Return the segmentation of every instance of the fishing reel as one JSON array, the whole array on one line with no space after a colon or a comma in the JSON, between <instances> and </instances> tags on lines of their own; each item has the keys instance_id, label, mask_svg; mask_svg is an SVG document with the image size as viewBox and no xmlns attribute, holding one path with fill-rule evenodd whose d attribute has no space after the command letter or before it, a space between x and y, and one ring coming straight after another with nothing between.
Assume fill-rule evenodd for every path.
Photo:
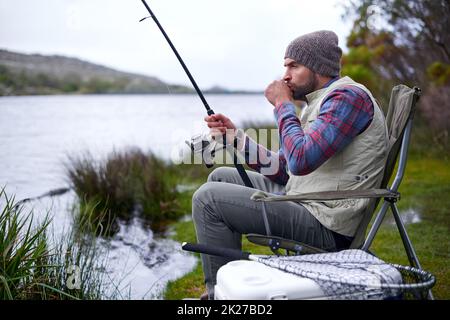
<instances>
[{"instance_id":1,"label":"fishing reel","mask_svg":"<svg viewBox=\"0 0 450 320\"><path fill-rule=\"evenodd\" d=\"M214 158L217 151L224 149L223 144L219 143L215 140L214 140L210 134L197 134L192 136L190 140L186 140L185 142L190 148L194 155L201 155L202 159L208 169L214 166Z\"/></svg>"}]
</instances>

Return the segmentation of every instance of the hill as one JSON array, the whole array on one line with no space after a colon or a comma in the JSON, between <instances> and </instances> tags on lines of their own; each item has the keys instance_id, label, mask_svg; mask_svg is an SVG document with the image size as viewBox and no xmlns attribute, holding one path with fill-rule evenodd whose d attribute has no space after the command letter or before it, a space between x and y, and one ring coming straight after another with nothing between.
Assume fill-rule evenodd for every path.
<instances>
[{"instance_id":1,"label":"hill","mask_svg":"<svg viewBox=\"0 0 450 320\"><path fill-rule=\"evenodd\" d=\"M192 89L179 85L168 84L154 77L124 72L75 58L56 55L26 54L18 53L0 49L0 95L58 94L65 93L167 93L193 93Z\"/></svg>"}]
</instances>

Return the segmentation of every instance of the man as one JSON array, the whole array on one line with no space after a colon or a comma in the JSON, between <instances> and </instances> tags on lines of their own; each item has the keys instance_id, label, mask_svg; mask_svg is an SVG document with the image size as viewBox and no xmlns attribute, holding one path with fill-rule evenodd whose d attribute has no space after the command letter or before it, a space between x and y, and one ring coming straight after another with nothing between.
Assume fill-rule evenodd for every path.
<instances>
[{"instance_id":1,"label":"man","mask_svg":"<svg viewBox=\"0 0 450 320\"><path fill-rule=\"evenodd\" d=\"M281 146L278 153L269 151L238 130L230 119L220 114L205 117L212 135L217 137L231 130L231 138L237 137L238 148L244 155L249 167L261 173L246 171L256 189L271 193L284 193L291 194L335 190L366 189L380 187L387 151L387 130L383 114L369 90L348 77L339 78L341 52L336 34L331 31L318 31L295 38L286 49L284 64L286 71L283 79L270 84L265 91L265 96L274 107L274 113L278 128ZM214 170L208 177L208 181L197 190L193 197L193 218L199 243L241 249L241 235L249 233L265 234L264 221L261 212L261 203L249 199L256 190L244 186L236 169L222 166ZM369 200L365 199L316 202L272 202L265 204L272 235L292 239L331 251L343 250L349 247ZM201 255L208 297L212 299L217 270L229 260L224 258L206 255ZM275 173L263 175L268 160L279 165ZM297 116L295 104L296 100L304 100L308 105ZM257 163L250 163L249 158L256 153L260 159Z\"/></svg>"}]
</instances>

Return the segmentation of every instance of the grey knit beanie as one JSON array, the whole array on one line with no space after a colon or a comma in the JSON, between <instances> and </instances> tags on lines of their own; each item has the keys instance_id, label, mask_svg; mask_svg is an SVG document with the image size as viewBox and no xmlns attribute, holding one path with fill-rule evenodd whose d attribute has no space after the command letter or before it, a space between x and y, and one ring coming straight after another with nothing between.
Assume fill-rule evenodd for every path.
<instances>
[{"instance_id":1,"label":"grey knit beanie","mask_svg":"<svg viewBox=\"0 0 450 320\"><path fill-rule=\"evenodd\" d=\"M307 67L314 72L324 76L334 77L339 75L340 71L340 59L342 54L342 50L338 45L338 36L332 31L322 30L300 36L291 42L286 49L285 58L290 58L294 60L298 63Z\"/></svg>"}]
</instances>

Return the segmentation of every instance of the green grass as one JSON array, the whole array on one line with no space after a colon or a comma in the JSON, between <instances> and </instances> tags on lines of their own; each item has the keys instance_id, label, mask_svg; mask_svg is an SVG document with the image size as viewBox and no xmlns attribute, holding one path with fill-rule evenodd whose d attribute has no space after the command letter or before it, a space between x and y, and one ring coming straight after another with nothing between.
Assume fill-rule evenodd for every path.
<instances>
[{"instance_id":1,"label":"green grass","mask_svg":"<svg viewBox=\"0 0 450 320\"><path fill-rule=\"evenodd\" d=\"M49 218L45 217L42 223L36 228L32 227L33 223L32 218L22 218L20 214L20 210L15 207L14 199L10 199L5 195L4 190L0 190L0 197L2 210L0 214L0 299L14 299L24 297L34 297L42 294L46 295L46 288L43 284L47 286L45 274L43 270L47 264L49 254L45 231L50 222Z\"/></svg>"},{"instance_id":2,"label":"green grass","mask_svg":"<svg viewBox=\"0 0 450 320\"><path fill-rule=\"evenodd\" d=\"M400 211L412 208L419 212L421 219L420 223L408 224L406 228L423 268L436 276L437 282L433 289L434 296L438 299L450 299L450 270L447 266L450 262L450 220L449 216L450 204L450 163L448 159L448 153L443 153L440 157L436 156L438 151L426 152L426 148L421 144L426 142L416 135L413 139L413 143L404 178L400 188L402 197L398 204ZM379 231L371 248L373 252L386 261L408 265L408 261L398 232L395 226L389 223L392 217L389 210L387 217ZM197 297L205 290L200 261L192 272L179 279L169 283L165 292L165 299L181 299L187 297ZM184 221L176 223L173 227L175 232L173 237L176 241L196 242L195 231L192 221ZM268 249L251 244L244 238L243 245L243 250L258 253L270 254ZM192 191L181 194L186 212L190 212ZM207 172L197 164L201 171L197 175L195 180L199 185L206 180ZM190 169L195 172L195 167ZM187 179L191 178L187 174Z\"/></svg>"},{"instance_id":3,"label":"green grass","mask_svg":"<svg viewBox=\"0 0 450 320\"><path fill-rule=\"evenodd\" d=\"M99 299L108 295L112 300L118 293L114 290L109 293L104 293L104 277L96 271L104 267L106 262L99 259L98 250L95 239L83 232L85 225L80 219L78 226L78 232L69 233L61 239L55 239L50 229L51 219L47 214L41 222L34 222L34 212L23 212L23 208L16 205L14 199L7 196L4 190L0 190L0 256L0 300L31 300L92 299Z\"/></svg>"},{"instance_id":4,"label":"green grass","mask_svg":"<svg viewBox=\"0 0 450 320\"><path fill-rule=\"evenodd\" d=\"M437 277L437 282L433 290L436 299L450 299L450 270L448 266L450 259L450 220L449 216L450 204L450 165L449 161L433 158L425 158L413 156L408 161L405 177L400 188L402 199L397 203L400 211L412 208L418 211L421 217L421 222L407 225L406 228L422 266L426 270L431 272ZM387 261L404 264L409 264L404 251L400 237L395 226L385 223L376 237L371 249L379 256Z\"/></svg>"}]
</instances>

